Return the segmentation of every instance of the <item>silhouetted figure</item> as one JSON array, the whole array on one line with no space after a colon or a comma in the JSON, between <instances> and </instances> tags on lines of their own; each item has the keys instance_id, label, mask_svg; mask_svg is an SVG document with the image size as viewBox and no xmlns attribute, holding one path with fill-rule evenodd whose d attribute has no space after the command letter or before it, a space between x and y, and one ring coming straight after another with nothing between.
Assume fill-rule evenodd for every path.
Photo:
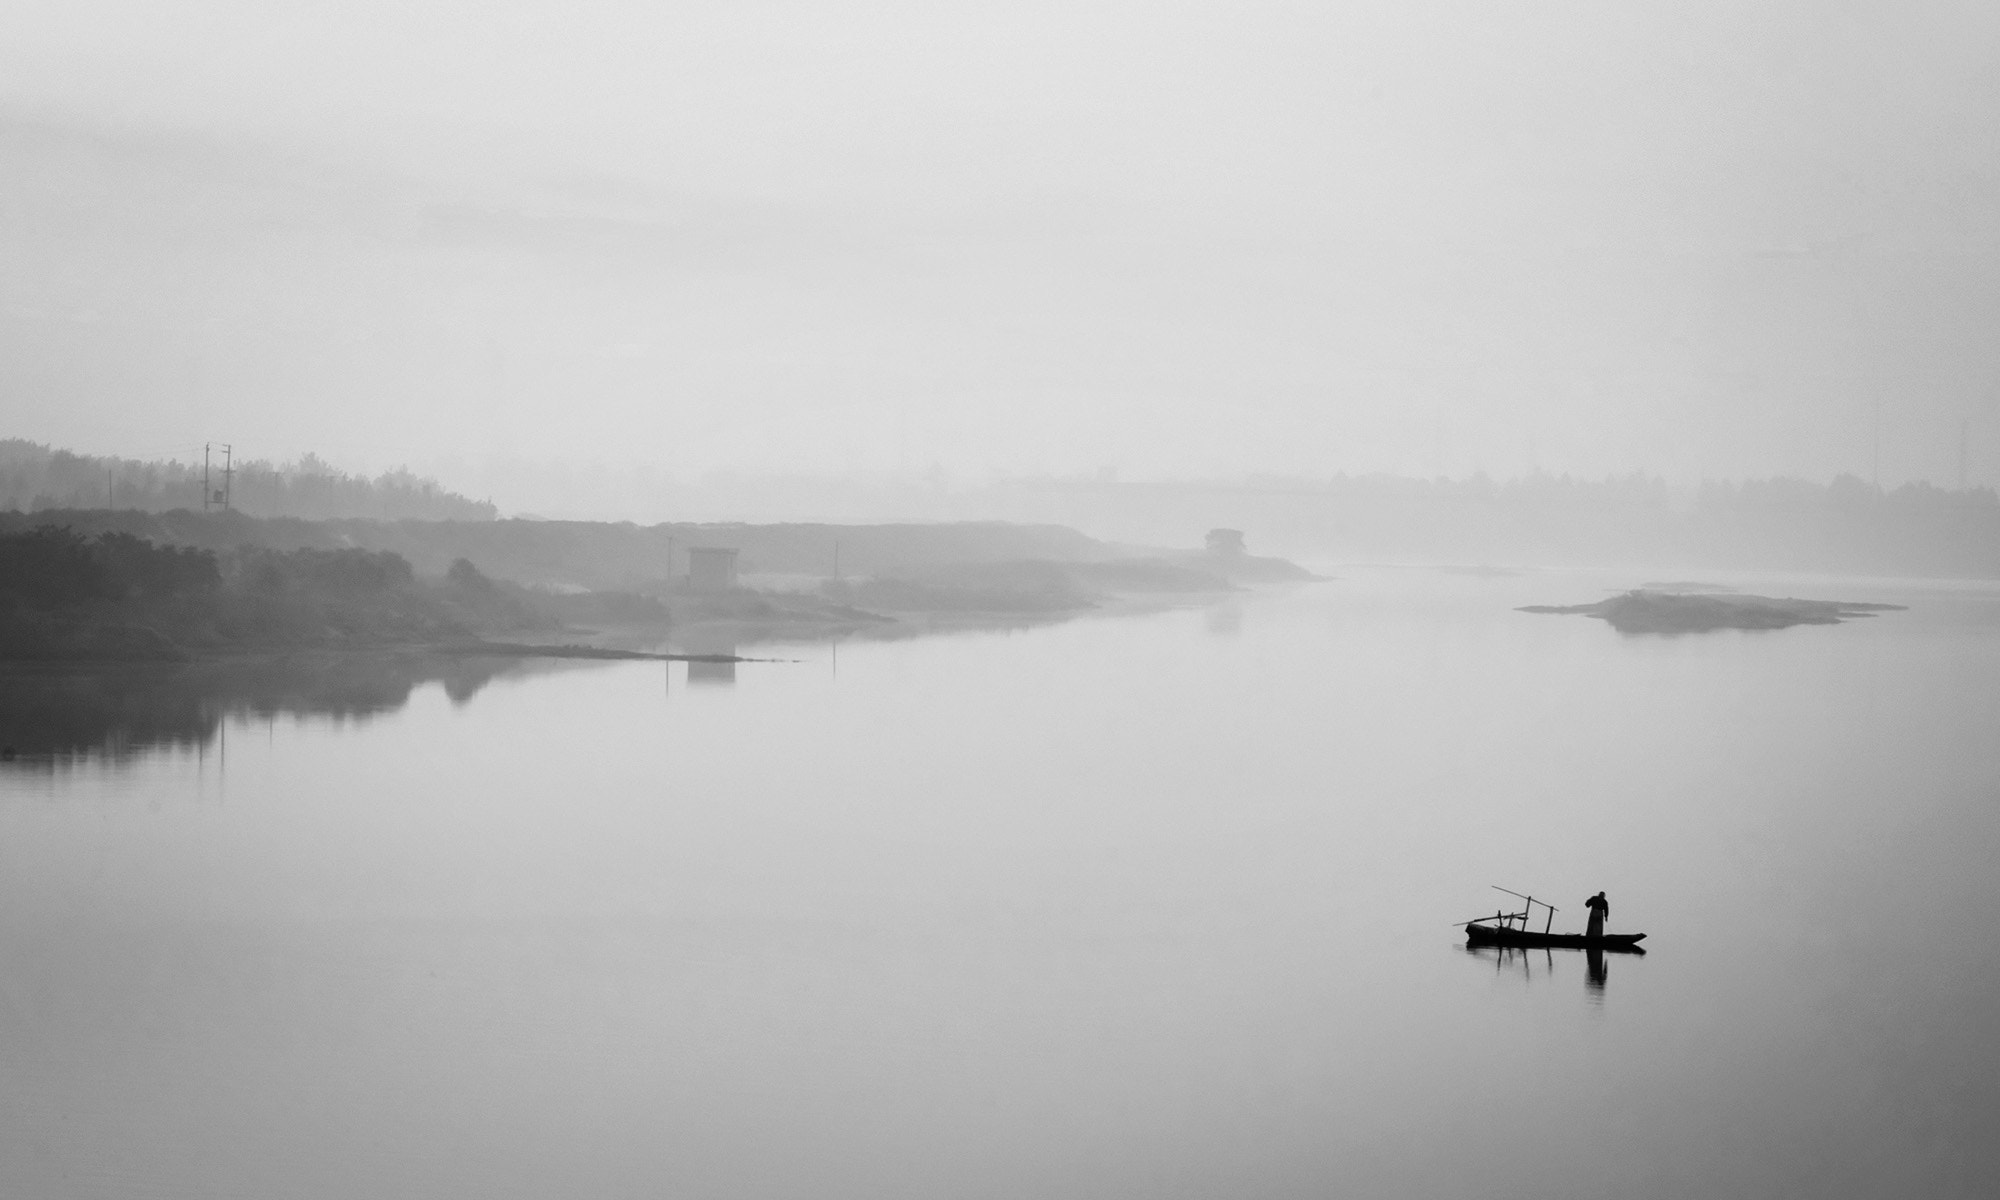
<instances>
[{"instance_id":1,"label":"silhouetted figure","mask_svg":"<svg viewBox=\"0 0 2000 1200\"><path fill-rule=\"evenodd\" d=\"M1594 939L1602 937L1610 907L1603 892L1599 892L1584 903L1589 913L1585 937Z\"/></svg>"}]
</instances>

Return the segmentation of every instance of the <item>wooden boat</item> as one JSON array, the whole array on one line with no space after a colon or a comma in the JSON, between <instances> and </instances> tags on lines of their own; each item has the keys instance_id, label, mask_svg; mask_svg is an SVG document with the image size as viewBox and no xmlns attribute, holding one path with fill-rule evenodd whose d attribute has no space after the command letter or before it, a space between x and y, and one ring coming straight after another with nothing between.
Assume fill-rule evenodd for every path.
<instances>
[{"instance_id":1,"label":"wooden boat","mask_svg":"<svg viewBox=\"0 0 2000 1200\"><path fill-rule=\"evenodd\" d=\"M1537 903L1547 910L1549 926L1558 910L1544 901L1494 885L1494 889L1527 901L1523 911L1516 913L1497 912L1492 917L1482 917L1461 923L1467 932L1467 945L1527 948L1569 948L1626 953L1646 953L1638 944L1646 937L1645 933L1588 935L1571 933L1555 934L1547 927L1542 931L1534 931L1528 927L1528 919Z\"/></svg>"},{"instance_id":2,"label":"wooden boat","mask_svg":"<svg viewBox=\"0 0 2000 1200\"><path fill-rule=\"evenodd\" d=\"M1647 935L1643 933L1623 934L1607 934L1594 938L1581 934L1558 934L1528 930L1501 925L1473 922L1465 925L1468 945L1487 945L1530 948L1563 948L1592 949L1614 952L1645 953L1644 948L1638 945Z\"/></svg>"}]
</instances>

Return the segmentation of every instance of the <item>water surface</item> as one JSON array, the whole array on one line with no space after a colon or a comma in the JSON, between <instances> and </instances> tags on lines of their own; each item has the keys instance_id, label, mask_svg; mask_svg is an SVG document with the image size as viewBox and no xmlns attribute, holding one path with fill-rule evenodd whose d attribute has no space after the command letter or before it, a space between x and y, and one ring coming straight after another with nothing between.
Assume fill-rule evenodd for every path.
<instances>
[{"instance_id":1,"label":"water surface","mask_svg":"<svg viewBox=\"0 0 2000 1200\"><path fill-rule=\"evenodd\" d=\"M1010 631L786 649L793 659L690 680L685 664L620 663L461 673L402 663L367 685L9 675L0 685L10 728L43 731L0 771L0 1194L46 1197L1972 1196L2000 1184L2000 958L1981 928L2000 905L2000 592L1974 585L1735 579L1757 591L1912 606L1841 627L1624 638L1595 620L1513 613L1515 604L1586 602L1633 577L1375 571L1219 606ZM1451 925L1504 903L1495 883L1546 896L1577 929L1585 896L1607 890L1614 928L1649 932L1650 955L1610 958L1595 979L1582 953L1469 953Z\"/></svg>"}]
</instances>

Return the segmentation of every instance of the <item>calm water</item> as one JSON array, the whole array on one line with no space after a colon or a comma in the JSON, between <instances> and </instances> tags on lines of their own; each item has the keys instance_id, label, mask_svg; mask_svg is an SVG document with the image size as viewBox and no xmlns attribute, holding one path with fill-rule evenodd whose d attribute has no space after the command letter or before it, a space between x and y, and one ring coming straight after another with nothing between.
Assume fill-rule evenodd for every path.
<instances>
[{"instance_id":1,"label":"calm water","mask_svg":"<svg viewBox=\"0 0 2000 1200\"><path fill-rule=\"evenodd\" d=\"M1628 639L1592 620L1511 613L1513 604L1590 600L1634 577L1376 571L1221 607L883 643L788 648L800 662L741 665L731 683L643 663L468 671L407 664L311 685L277 677L7 678L1 711L32 755L0 767L0 1195L44 1197L1624 1197L1989 1195L2000 1183L2000 958L1988 928L2000 902L2000 590L1851 581L1764 581L1758 591L1911 604L1870 622L1769 633ZM1611 957L1600 985L1579 953L1468 953L1451 924L1500 905L1493 883L1548 896L1579 929L1586 895L1608 891L1614 928L1649 932L1648 957Z\"/></svg>"}]
</instances>

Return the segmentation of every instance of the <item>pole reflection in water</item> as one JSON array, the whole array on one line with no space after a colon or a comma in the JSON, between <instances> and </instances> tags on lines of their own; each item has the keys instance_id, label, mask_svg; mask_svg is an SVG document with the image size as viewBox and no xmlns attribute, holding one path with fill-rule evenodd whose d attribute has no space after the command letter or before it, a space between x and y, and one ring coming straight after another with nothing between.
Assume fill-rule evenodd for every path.
<instances>
[{"instance_id":1,"label":"pole reflection in water","mask_svg":"<svg viewBox=\"0 0 2000 1200\"><path fill-rule=\"evenodd\" d=\"M1540 961L1535 960L1532 950L1517 947L1469 946L1461 948L1470 956L1491 961L1497 975L1518 965L1523 980L1531 981L1540 976L1553 977L1556 973L1557 961L1553 948L1543 948ZM1593 1000L1601 1000L1608 983L1608 957L1602 949L1590 948L1585 950L1585 988Z\"/></svg>"}]
</instances>

